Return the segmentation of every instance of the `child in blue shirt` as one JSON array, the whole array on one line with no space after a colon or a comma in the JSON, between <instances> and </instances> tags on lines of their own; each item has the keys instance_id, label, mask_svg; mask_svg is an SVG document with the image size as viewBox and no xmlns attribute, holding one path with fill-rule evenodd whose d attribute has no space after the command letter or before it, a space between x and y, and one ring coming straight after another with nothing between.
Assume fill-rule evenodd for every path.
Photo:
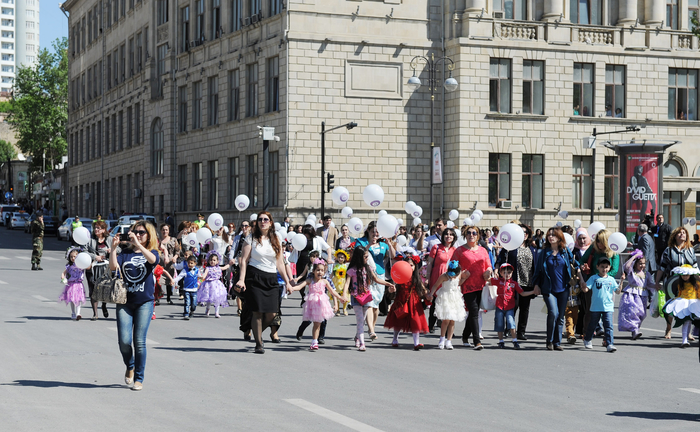
<instances>
[{"instance_id":1,"label":"child in blue shirt","mask_svg":"<svg viewBox=\"0 0 700 432\"><path fill-rule=\"evenodd\" d=\"M614 278L608 275L611 265L610 260L606 257L601 257L597 263L597 268L598 274L589 278L586 285L583 289L584 292L592 290L592 297L590 309L591 319L585 333L584 343L584 347L588 349L592 349L592 344L591 340L597 324L602 316L602 318L605 334L605 339L608 352L615 352L616 348L613 344L613 322L614 305L613 294L620 292L618 284Z\"/></svg>"},{"instance_id":2,"label":"child in blue shirt","mask_svg":"<svg viewBox=\"0 0 700 432\"><path fill-rule=\"evenodd\" d=\"M182 269L178 276L173 280L173 284L177 284L179 280L183 280L183 285L185 304L183 318L186 320L193 316L193 312L196 311L199 270L197 266L197 259L194 255L190 255L187 259L187 269ZM178 263L178 267L182 265Z\"/></svg>"}]
</instances>

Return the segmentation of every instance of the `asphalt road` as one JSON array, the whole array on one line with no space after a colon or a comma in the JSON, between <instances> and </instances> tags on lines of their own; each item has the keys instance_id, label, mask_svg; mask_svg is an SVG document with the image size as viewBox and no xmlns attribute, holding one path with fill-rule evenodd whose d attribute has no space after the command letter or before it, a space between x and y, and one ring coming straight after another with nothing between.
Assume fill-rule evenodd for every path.
<instances>
[{"instance_id":1,"label":"asphalt road","mask_svg":"<svg viewBox=\"0 0 700 432\"><path fill-rule=\"evenodd\" d=\"M495 333L491 332L492 314L485 315L485 350L478 352L458 346L454 351L438 351L436 334L421 338L427 349L414 353L410 335L402 336L400 349L391 348L391 333L382 330L364 354L353 349L354 316L333 318L329 323L325 345L317 352L308 352L310 328L302 343L293 338L301 317L298 294L283 303L282 344L267 343L265 356L252 354L253 344L242 340L235 307L223 309L222 319L204 318L201 307L192 321L181 320L182 302L156 307L157 316L148 333L148 359L143 392L131 392L123 383L124 367L118 350L113 305L109 319L70 321L70 307L56 303L62 288L59 278L64 266L63 253L68 244L47 237L42 272L30 270L31 236L1 227L0 232L0 382L0 431L121 431L127 428L152 431L179 430L385 431L428 430L609 431L697 431L700 426L700 385L697 341L691 349L681 349L678 332L670 342L663 339L663 323L659 318L645 320L642 340L631 341L628 335L616 334L617 353L607 354L597 338L593 350L585 350L580 342L560 353L544 350L545 315L541 313L542 299L534 300L528 340L520 351L496 348ZM91 312L83 308L83 317L90 318Z\"/></svg>"}]
</instances>

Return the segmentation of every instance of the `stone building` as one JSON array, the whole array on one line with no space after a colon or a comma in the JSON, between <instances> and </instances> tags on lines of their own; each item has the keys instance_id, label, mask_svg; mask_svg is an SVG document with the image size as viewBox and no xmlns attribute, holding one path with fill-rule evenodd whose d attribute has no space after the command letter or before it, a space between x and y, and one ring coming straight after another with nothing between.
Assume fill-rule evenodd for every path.
<instances>
[{"instance_id":1,"label":"stone building","mask_svg":"<svg viewBox=\"0 0 700 432\"><path fill-rule=\"evenodd\" d=\"M664 156L664 210L673 224L697 211L700 165L697 112L698 39L690 33L690 14L698 9L693 1L621 0L193 0L67 0L62 7L69 13L70 49L69 177L70 212L89 215L110 209L152 213L175 212L178 221L215 210L236 221L262 209L263 158L258 126L272 126L280 140L270 142L270 209L275 216L291 215L297 223L320 207L320 123L325 120L328 128L355 121L359 127L326 134L326 170L335 176L335 184L350 189L350 206L367 220L372 209L361 200L364 186L377 182L387 194L381 207L402 218L405 201L413 200L424 208L424 221L430 213L431 121L435 146L442 147L444 184L433 186L435 217L457 207L463 216L476 205L485 213L482 225L496 225L517 218L541 228L555 223L558 210L568 210L570 219L588 220L591 192L595 197L595 218L614 228L619 194L619 157L599 144L595 161L595 188L591 185L592 154L581 142L594 131L607 132L643 125L642 131L606 137L615 140L682 141ZM438 64L433 117L426 64L416 60L416 74L425 84L415 91L408 86L414 57L447 56L455 63L451 74L460 84L455 92L442 91L448 61ZM252 208L240 216L232 203L236 194L249 194ZM340 209L327 198L326 205L341 222Z\"/></svg>"}]
</instances>

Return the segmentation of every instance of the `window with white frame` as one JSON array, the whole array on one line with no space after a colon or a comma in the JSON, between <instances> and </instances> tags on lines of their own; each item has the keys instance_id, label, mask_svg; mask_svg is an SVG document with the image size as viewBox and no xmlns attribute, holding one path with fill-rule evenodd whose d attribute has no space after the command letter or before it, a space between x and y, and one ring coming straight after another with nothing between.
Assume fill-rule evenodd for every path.
<instances>
[{"instance_id":1,"label":"window with white frame","mask_svg":"<svg viewBox=\"0 0 700 432\"><path fill-rule=\"evenodd\" d=\"M573 116L585 116L590 117L594 116L594 93L595 65L587 63L574 63L573 96Z\"/></svg>"},{"instance_id":2,"label":"window with white frame","mask_svg":"<svg viewBox=\"0 0 700 432\"><path fill-rule=\"evenodd\" d=\"M625 66L619 65L606 65L605 105L605 116L610 117L623 118L626 116L625 95Z\"/></svg>"},{"instance_id":3,"label":"window with white frame","mask_svg":"<svg viewBox=\"0 0 700 432\"><path fill-rule=\"evenodd\" d=\"M592 157L588 156L573 156L572 173L572 194L573 208L580 209L590 209L592 186Z\"/></svg>"},{"instance_id":4,"label":"window with white frame","mask_svg":"<svg viewBox=\"0 0 700 432\"><path fill-rule=\"evenodd\" d=\"M512 86L511 73L511 59L491 58L489 75L490 79L489 95L490 99L490 112L511 113L511 90Z\"/></svg>"},{"instance_id":5,"label":"window with white frame","mask_svg":"<svg viewBox=\"0 0 700 432\"><path fill-rule=\"evenodd\" d=\"M669 68L668 77L668 119L685 120L697 120L698 104L698 70L694 69L689 69Z\"/></svg>"},{"instance_id":6,"label":"window with white frame","mask_svg":"<svg viewBox=\"0 0 700 432\"><path fill-rule=\"evenodd\" d=\"M544 114L544 61L524 60L523 67L523 113L537 114L541 115Z\"/></svg>"}]
</instances>

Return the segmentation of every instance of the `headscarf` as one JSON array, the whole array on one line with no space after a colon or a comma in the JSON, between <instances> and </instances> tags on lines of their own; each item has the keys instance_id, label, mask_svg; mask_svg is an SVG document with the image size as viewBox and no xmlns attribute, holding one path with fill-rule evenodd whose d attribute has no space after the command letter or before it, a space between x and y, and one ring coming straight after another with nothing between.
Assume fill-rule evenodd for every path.
<instances>
[{"instance_id":1,"label":"headscarf","mask_svg":"<svg viewBox=\"0 0 700 432\"><path fill-rule=\"evenodd\" d=\"M585 253L592 243L592 241L586 229L582 227L578 228L575 234L576 236L575 240L577 241L579 237L579 236L583 235L585 240L585 244L584 246L580 248L578 247L578 243L576 242L574 247L575 249L579 249L581 253Z\"/></svg>"}]
</instances>

